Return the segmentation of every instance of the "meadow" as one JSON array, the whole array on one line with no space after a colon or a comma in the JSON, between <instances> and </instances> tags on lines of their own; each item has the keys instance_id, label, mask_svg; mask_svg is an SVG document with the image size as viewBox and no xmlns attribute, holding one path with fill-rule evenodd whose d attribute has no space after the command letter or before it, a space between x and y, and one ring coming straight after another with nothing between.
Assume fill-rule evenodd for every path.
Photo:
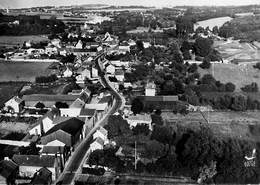
<instances>
[{"instance_id":1,"label":"meadow","mask_svg":"<svg viewBox=\"0 0 260 185\"><path fill-rule=\"evenodd\" d=\"M28 36L0 36L0 46L4 46L8 47L20 45L20 46L24 44L22 43L29 41L37 43L38 42L44 41L48 41L49 39L47 37L34 35L30 35Z\"/></svg>"},{"instance_id":2,"label":"meadow","mask_svg":"<svg viewBox=\"0 0 260 185\"><path fill-rule=\"evenodd\" d=\"M35 82L35 77L39 76L43 76L48 75L51 73L51 70L47 68L52 64L48 62L41 62L36 63L30 62L0 62L0 82L17 81Z\"/></svg>"}]
</instances>

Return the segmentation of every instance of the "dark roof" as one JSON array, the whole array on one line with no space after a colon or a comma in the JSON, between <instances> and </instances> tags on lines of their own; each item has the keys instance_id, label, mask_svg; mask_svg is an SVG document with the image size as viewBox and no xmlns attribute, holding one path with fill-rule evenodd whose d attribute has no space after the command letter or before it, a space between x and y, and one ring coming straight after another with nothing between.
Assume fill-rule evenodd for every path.
<instances>
[{"instance_id":1,"label":"dark roof","mask_svg":"<svg viewBox=\"0 0 260 185\"><path fill-rule=\"evenodd\" d=\"M84 124L84 122L76 118L70 118L66 120L58 124L57 124L47 132L46 133L45 135L48 135L59 130L63 130L63 131L72 135L74 135L80 130L81 130Z\"/></svg>"},{"instance_id":2,"label":"dark roof","mask_svg":"<svg viewBox=\"0 0 260 185\"><path fill-rule=\"evenodd\" d=\"M55 156L41 155L43 156L37 155L14 155L12 159L16 163L20 166L31 166L50 167L54 167L55 160Z\"/></svg>"},{"instance_id":3,"label":"dark roof","mask_svg":"<svg viewBox=\"0 0 260 185\"><path fill-rule=\"evenodd\" d=\"M80 113L80 115L84 116L82 115L87 116L91 116L91 117L95 114L96 110L97 109L89 109L83 108Z\"/></svg>"},{"instance_id":4,"label":"dark roof","mask_svg":"<svg viewBox=\"0 0 260 185\"><path fill-rule=\"evenodd\" d=\"M111 95L109 96L104 96L104 97L100 99L98 103L108 103L112 102L112 96Z\"/></svg>"},{"instance_id":5,"label":"dark roof","mask_svg":"<svg viewBox=\"0 0 260 185\"><path fill-rule=\"evenodd\" d=\"M14 171L18 169L18 165L12 161L10 160L4 160L0 161L0 175L6 178L8 178Z\"/></svg>"},{"instance_id":6,"label":"dark roof","mask_svg":"<svg viewBox=\"0 0 260 185\"><path fill-rule=\"evenodd\" d=\"M60 102L65 101L73 101L77 99L78 97L79 99L79 95L56 95L40 94L32 94L30 95L25 95L21 98L25 101L38 101L42 102L47 101L53 101L55 102L62 101Z\"/></svg>"},{"instance_id":7,"label":"dark roof","mask_svg":"<svg viewBox=\"0 0 260 185\"><path fill-rule=\"evenodd\" d=\"M34 185L38 185L42 184L42 185L44 184L48 184L48 182L50 179L52 175L52 172L46 168L44 168L46 167L42 168L34 174L34 176L30 184Z\"/></svg>"},{"instance_id":8,"label":"dark roof","mask_svg":"<svg viewBox=\"0 0 260 185\"><path fill-rule=\"evenodd\" d=\"M174 102L179 100L178 97L179 96L139 96L138 98L147 102L151 101L154 102Z\"/></svg>"},{"instance_id":9,"label":"dark roof","mask_svg":"<svg viewBox=\"0 0 260 185\"><path fill-rule=\"evenodd\" d=\"M44 146L42 152L43 153L50 154L63 153L64 151L64 147L58 146Z\"/></svg>"}]
</instances>

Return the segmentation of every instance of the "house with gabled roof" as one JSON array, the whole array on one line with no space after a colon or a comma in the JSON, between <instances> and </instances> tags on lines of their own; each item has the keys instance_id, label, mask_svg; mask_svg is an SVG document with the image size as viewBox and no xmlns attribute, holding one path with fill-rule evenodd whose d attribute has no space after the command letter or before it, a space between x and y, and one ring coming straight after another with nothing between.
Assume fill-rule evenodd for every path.
<instances>
[{"instance_id":1,"label":"house with gabled roof","mask_svg":"<svg viewBox=\"0 0 260 185\"><path fill-rule=\"evenodd\" d=\"M96 150L102 150L104 146L105 141L101 138L99 137L97 137L90 145L90 151L92 152Z\"/></svg>"},{"instance_id":2,"label":"house with gabled roof","mask_svg":"<svg viewBox=\"0 0 260 185\"><path fill-rule=\"evenodd\" d=\"M54 120L56 117L60 115L60 111L58 109L54 108L53 109L47 112L38 122L38 123L29 130L29 134L32 135L42 135L52 128L55 125Z\"/></svg>"},{"instance_id":3,"label":"house with gabled roof","mask_svg":"<svg viewBox=\"0 0 260 185\"><path fill-rule=\"evenodd\" d=\"M55 140L58 140L62 142L67 146L71 147L75 145L84 135L83 136L83 131L84 121L74 117L66 117L58 124L57 124L51 129L41 137L41 143L44 144L48 143Z\"/></svg>"},{"instance_id":4,"label":"house with gabled roof","mask_svg":"<svg viewBox=\"0 0 260 185\"><path fill-rule=\"evenodd\" d=\"M18 165L11 160L10 159L7 159L0 161L0 184L3 185L15 184L15 180L18 175L18 169L19 169Z\"/></svg>"},{"instance_id":5,"label":"house with gabled roof","mask_svg":"<svg viewBox=\"0 0 260 185\"><path fill-rule=\"evenodd\" d=\"M104 127L100 126L93 135L93 138L94 140L99 137L104 140L104 142L108 141L107 135L108 137L108 132Z\"/></svg>"},{"instance_id":6,"label":"house with gabled roof","mask_svg":"<svg viewBox=\"0 0 260 185\"><path fill-rule=\"evenodd\" d=\"M5 109L12 111L14 113L18 113L22 110L24 105L24 101L17 96L15 96L9 100L5 103Z\"/></svg>"},{"instance_id":7,"label":"house with gabled roof","mask_svg":"<svg viewBox=\"0 0 260 185\"><path fill-rule=\"evenodd\" d=\"M30 183L32 185L51 185L52 181L52 173L48 168L44 167L42 168L36 172L35 173Z\"/></svg>"},{"instance_id":8,"label":"house with gabled roof","mask_svg":"<svg viewBox=\"0 0 260 185\"><path fill-rule=\"evenodd\" d=\"M44 167L51 171L52 175L52 180L55 181L58 176L59 176L60 172L59 162L55 156L43 155L17 155L15 154L12 159L19 167L19 175L20 177L29 178L33 178L35 173Z\"/></svg>"}]
</instances>

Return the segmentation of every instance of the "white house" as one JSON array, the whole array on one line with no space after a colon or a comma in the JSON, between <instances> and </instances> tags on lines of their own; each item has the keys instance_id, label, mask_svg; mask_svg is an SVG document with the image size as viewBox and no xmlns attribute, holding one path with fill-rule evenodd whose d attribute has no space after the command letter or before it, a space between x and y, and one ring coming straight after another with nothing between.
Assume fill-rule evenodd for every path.
<instances>
[{"instance_id":1,"label":"white house","mask_svg":"<svg viewBox=\"0 0 260 185\"><path fill-rule=\"evenodd\" d=\"M114 75L116 70L115 66L114 66L110 64L108 65L107 65L106 69L107 73Z\"/></svg>"},{"instance_id":2,"label":"white house","mask_svg":"<svg viewBox=\"0 0 260 185\"><path fill-rule=\"evenodd\" d=\"M83 43L80 39L75 46L75 48L79 49L83 49Z\"/></svg>"},{"instance_id":3,"label":"white house","mask_svg":"<svg viewBox=\"0 0 260 185\"><path fill-rule=\"evenodd\" d=\"M102 127L98 127L100 128L93 134L93 138L94 140L100 137L103 141L107 142L108 140L107 135L108 137L108 131Z\"/></svg>"},{"instance_id":4,"label":"white house","mask_svg":"<svg viewBox=\"0 0 260 185\"><path fill-rule=\"evenodd\" d=\"M53 39L52 41L51 39L51 44L59 48L61 48L61 40L59 39Z\"/></svg>"},{"instance_id":5,"label":"white house","mask_svg":"<svg viewBox=\"0 0 260 185\"><path fill-rule=\"evenodd\" d=\"M119 50L121 50L125 52L130 52L130 45L126 42L124 42L119 45Z\"/></svg>"},{"instance_id":6,"label":"white house","mask_svg":"<svg viewBox=\"0 0 260 185\"><path fill-rule=\"evenodd\" d=\"M54 46L54 45L50 45L46 47L45 48L45 52L49 55L54 54L58 54L58 50L57 47Z\"/></svg>"},{"instance_id":7,"label":"white house","mask_svg":"<svg viewBox=\"0 0 260 185\"><path fill-rule=\"evenodd\" d=\"M151 126L152 121L151 116L148 114L137 114L135 115L131 115L126 117L125 120L127 120L127 121L130 126L130 128L136 127L139 124L144 124L148 125L149 129L152 130L152 124Z\"/></svg>"},{"instance_id":8,"label":"white house","mask_svg":"<svg viewBox=\"0 0 260 185\"><path fill-rule=\"evenodd\" d=\"M98 74L98 69L94 67L92 67L91 72L92 79L93 78L98 78L99 77Z\"/></svg>"},{"instance_id":9,"label":"white house","mask_svg":"<svg viewBox=\"0 0 260 185\"><path fill-rule=\"evenodd\" d=\"M32 128L29 130L29 134L32 135L42 135L42 132L45 133L53 127L55 126L54 119L58 116L58 112L52 111L48 111L50 112L46 113L42 119L43 120L39 120L38 124L37 124Z\"/></svg>"},{"instance_id":10,"label":"white house","mask_svg":"<svg viewBox=\"0 0 260 185\"><path fill-rule=\"evenodd\" d=\"M77 117L79 116L82 109L83 108L61 108L60 110L61 116L66 117Z\"/></svg>"},{"instance_id":11,"label":"white house","mask_svg":"<svg viewBox=\"0 0 260 185\"><path fill-rule=\"evenodd\" d=\"M66 77L71 77L73 74L73 72L68 68L63 72L63 76Z\"/></svg>"},{"instance_id":12,"label":"white house","mask_svg":"<svg viewBox=\"0 0 260 185\"><path fill-rule=\"evenodd\" d=\"M15 113L19 113L23 108L23 100L16 96L15 96L9 100L5 103L5 107L7 110L11 108L11 112L12 111Z\"/></svg>"},{"instance_id":13,"label":"white house","mask_svg":"<svg viewBox=\"0 0 260 185\"><path fill-rule=\"evenodd\" d=\"M155 96L156 94L156 86L153 82L149 82L149 84L148 82L145 88L145 96Z\"/></svg>"},{"instance_id":14,"label":"white house","mask_svg":"<svg viewBox=\"0 0 260 185\"><path fill-rule=\"evenodd\" d=\"M115 71L115 77L118 81L123 82L124 80L124 71L119 69Z\"/></svg>"},{"instance_id":15,"label":"white house","mask_svg":"<svg viewBox=\"0 0 260 185\"><path fill-rule=\"evenodd\" d=\"M99 137L95 139L93 143L90 144L90 149L92 152L96 150L102 150L104 145L104 140L101 138Z\"/></svg>"},{"instance_id":16,"label":"white house","mask_svg":"<svg viewBox=\"0 0 260 185\"><path fill-rule=\"evenodd\" d=\"M86 79L91 79L91 71L90 70L86 68L87 69L85 69L79 73L81 74L77 76L76 79L76 83L80 84L84 84Z\"/></svg>"}]
</instances>

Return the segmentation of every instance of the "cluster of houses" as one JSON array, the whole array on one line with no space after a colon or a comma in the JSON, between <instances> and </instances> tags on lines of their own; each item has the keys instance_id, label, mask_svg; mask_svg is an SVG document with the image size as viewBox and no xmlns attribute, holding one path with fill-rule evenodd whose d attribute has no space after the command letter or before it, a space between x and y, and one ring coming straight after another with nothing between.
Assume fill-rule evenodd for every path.
<instances>
[{"instance_id":1,"label":"cluster of houses","mask_svg":"<svg viewBox=\"0 0 260 185\"><path fill-rule=\"evenodd\" d=\"M50 184L47 182L54 182L62 171L69 157L81 140L87 136L89 132L111 107L113 103L113 97L108 90L100 93L96 95L92 95L90 91L86 88L71 92L70 94L64 95L54 95L40 94L24 95L22 98L14 97L5 103L10 108L15 112L19 113L23 108L35 108L36 105L40 103L50 110L37 121L28 131L28 139L22 141L27 142L31 142L31 137L35 141L40 148L39 155L19 155L19 153L15 155L10 159L7 158L0 162L0 182L8 182L19 179L17 180L31 181L31 184ZM64 106L56 107L58 101L59 103ZM106 138L101 136L95 141L100 141L100 137L103 139ZM4 168L5 164L8 168ZM103 131L99 130L101 134ZM96 132L95 136L99 134ZM45 183L39 183L40 181Z\"/></svg>"}]
</instances>

